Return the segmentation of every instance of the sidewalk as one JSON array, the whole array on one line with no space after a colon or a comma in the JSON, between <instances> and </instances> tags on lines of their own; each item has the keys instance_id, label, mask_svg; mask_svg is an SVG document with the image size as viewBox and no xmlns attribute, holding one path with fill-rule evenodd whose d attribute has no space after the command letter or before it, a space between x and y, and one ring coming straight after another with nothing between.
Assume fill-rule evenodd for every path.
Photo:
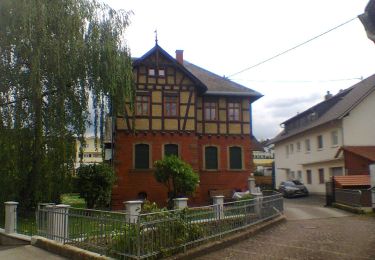
<instances>
[{"instance_id":1,"label":"sidewalk","mask_svg":"<svg viewBox=\"0 0 375 260\"><path fill-rule=\"evenodd\" d=\"M0 246L0 259L15 260L31 260L38 259L59 260L68 259L63 257L62 257L36 247L29 245L25 245L27 246Z\"/></svg>"}]
</instances>

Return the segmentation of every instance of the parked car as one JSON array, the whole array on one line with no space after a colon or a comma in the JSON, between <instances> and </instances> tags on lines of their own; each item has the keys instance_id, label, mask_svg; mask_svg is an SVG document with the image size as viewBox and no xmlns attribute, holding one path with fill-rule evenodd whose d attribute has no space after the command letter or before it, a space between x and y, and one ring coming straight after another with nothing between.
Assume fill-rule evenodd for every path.
<instances>
[{"instance_id":1,"label":"parked car","mask_svg":"<svg viewBox=\"0 0 375 260\"><path fill-rule=\"evenodd\" d=\"M307 189L303 183L298 180L290 180L292 181L287 181L281 182L280 186L279 187L279 192L283 194L284 197L288 198L288 197L307 196L309 195L309 193Z\"/></svg>"}]
</instances>

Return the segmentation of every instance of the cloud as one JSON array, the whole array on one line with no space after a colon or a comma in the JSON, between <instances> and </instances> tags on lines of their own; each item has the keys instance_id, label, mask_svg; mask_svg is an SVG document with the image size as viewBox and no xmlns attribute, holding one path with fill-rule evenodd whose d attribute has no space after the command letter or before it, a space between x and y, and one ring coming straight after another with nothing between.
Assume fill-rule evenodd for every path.
<instances>
[{"instance_id":1,"label":"cloud","mask_svg":"<svg viewBox=\"0 0 375 260\"><path fill-rule=\"evenodd\" d=\"M307 104L315 103L321 98L321 94L316 92L306 96L302 96L286 98L270 100L267 107L270 109L279 109L288 108L296 106L300 106L300 107L304 104L309 103Z\"/></svg>"}]
</instances>

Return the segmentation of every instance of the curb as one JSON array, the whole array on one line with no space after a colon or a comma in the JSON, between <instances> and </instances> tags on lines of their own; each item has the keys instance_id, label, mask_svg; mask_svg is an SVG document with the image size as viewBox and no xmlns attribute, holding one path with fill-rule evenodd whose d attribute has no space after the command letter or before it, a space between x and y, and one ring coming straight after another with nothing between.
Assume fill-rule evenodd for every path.
<instances>
[{"instance_id":1,"label":"curb","mask_svg":"<svg viewBox=\"0 0 375 260\"><path fill-rule=\"evenodd\" d=\"M221 249L242 241L258 233L274 226L284 221L286 221L286 217L283 215L280 216L265 222L257 224L237 233L227 236L223 238L218 241L209 242L203 245L196 247L192 249L188 249L185 253L181 253L164 259L169 260L189 260Z\"/></svg>"},{"instance_id":2,"label":"curb","mask_svg":"<svg viewBox=\"0 0 375 260\"><path fill-rule=\"evenodd\" d=\"M108 260L113 259L96 253L95 253L82 249L69 245L64 244L51 240L38 236L35 236L31 237L31 245L61 256L69 259L80 260L82 259L87 260Z\"/></svg>"}]
</instances>

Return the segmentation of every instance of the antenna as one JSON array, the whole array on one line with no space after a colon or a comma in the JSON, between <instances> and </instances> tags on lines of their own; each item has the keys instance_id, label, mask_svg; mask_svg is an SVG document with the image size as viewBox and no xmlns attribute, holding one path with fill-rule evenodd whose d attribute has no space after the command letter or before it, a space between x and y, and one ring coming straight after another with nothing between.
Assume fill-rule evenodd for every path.
<instances>
[{"instance_id":1,"label":"antenna","mask_svg":"<svg viewBox=\"0 0 375 260\"><path fill-rule=\"evenodd\" d=\"M157 30L156 28L154 32L155 34L155 44L158 45L158 39Z\"/></svg>"}]
</instances>

